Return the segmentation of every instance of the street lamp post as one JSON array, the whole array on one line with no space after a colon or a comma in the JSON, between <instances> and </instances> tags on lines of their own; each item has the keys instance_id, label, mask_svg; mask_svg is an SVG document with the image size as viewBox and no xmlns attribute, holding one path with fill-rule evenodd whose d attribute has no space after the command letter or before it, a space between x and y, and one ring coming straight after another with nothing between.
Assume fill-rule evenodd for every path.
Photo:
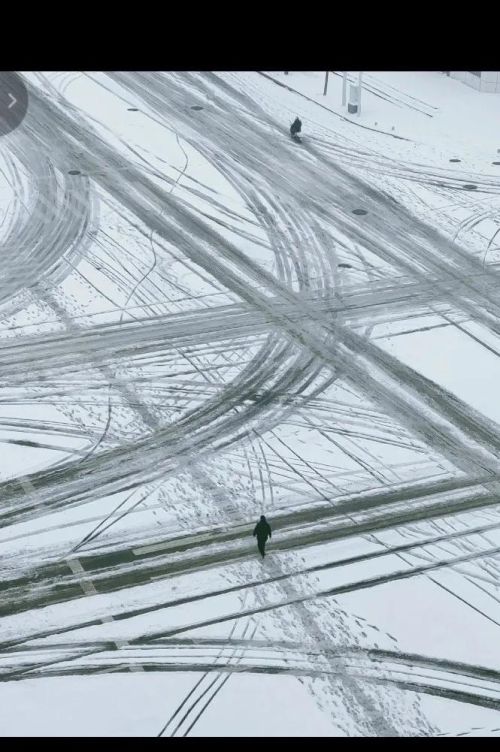
<instances>
[{"instance_id":1,"label":"street lamp post","mask_svg":"<svg viewBox=\"0 0 500 752\"><path fill-rule=\"evenodd\" d=\"M328 83L329 71L326 71L325 75L325 79L323 95L325 96L327 92Z\"/></svg>"},{"instance_id":2,"label":"street lamp post","mask_svg":"<svg viewBox=\"0 0 500 752\"><path fill-rule=\"evenodd\" d=\"M346 104L347 81L347 73L345 70L343 73L342 94L342 105L345 106Z\"/></svg>"}]
</instances>

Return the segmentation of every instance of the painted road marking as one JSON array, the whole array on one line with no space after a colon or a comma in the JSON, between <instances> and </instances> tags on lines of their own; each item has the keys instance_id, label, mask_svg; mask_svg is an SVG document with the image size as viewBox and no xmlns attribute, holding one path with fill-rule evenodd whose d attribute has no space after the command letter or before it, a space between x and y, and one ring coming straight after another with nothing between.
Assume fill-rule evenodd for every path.
<instances>
[{"instance_id":1,"label":"painted road marking","mask_svg":"<svg viewBox=\"0 0 500 752\"><path fill-rule=\"evenodd\" d=\"M84 594L90 596L98 594L98 592L90 577L85 571L78 558L67 558L65 562L74 575L79 578L79 584ZM40 505L44 505L44 502L37 498L37 491L33 484L26 478L18 478L18 483L26 494ZM114 640L113 643L118 649L129 646L128 641ZM133 665L128 668L132 672L144 671L143 665ZM114 621L113 616L107 616L100 619L101 623L106 624Z\"/></svg>"}]
</instances>

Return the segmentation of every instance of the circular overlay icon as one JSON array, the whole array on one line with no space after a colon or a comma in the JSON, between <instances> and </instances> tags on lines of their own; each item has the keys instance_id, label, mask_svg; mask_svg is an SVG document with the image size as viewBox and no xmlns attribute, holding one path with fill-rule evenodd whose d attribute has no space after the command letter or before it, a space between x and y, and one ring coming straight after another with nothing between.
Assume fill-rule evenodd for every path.
<instances>
[{"instance_id":1,"label":"circular overlay icon","mask_svg":"<svg viewBox=\"0 0 500 752\"><path fill-rule=\"evenodd\" d=\"M28 100L28 93L26 87L18 74L14 72L0 72L0 136L6 135L20 125L27 112Z\"/></svg>"}]
</instances>

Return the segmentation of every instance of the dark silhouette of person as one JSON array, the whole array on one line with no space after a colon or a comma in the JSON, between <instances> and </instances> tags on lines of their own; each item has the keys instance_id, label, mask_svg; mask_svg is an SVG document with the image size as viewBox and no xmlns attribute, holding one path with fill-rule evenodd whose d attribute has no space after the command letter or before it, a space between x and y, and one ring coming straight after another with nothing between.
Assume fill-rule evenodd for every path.
<instances>
[{"instance_id":1,"label":"dark silhouette of person","mask_svg":"<svg viewBox=\"0 0 500 752\"><path fill-rule=\"evenodd\" d=\"M292 137L296 136L301 130L302 124L298 116L296 118L290 127L290 132Z\"/></svg>"},{"instance_id":2,"label":"dark silhouette of person","mask_svg":"<svg viewBox=\"0 0 500 752\"><path fill-rule=\"evenodd\" d=\"M272 537L271 527L267 521L264 515L260 516L260 520L255 527L253 532L253 536L257 538L258 549L263 559L265 555L265 546L267 539Z\"/></svg>"}]
</instances>

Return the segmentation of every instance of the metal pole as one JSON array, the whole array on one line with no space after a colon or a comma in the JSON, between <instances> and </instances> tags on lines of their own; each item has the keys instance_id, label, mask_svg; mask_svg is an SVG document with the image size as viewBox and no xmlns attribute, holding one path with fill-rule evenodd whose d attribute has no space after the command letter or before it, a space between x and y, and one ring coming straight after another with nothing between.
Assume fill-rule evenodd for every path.
<instances>
[{"instance_id":1,"label":"metal pole","mask_svg":"<svg viewBox=\"0 0 500 752\"><path fill-rule=\"evenodd\" d=\"M358 116L360 115L361 111L361 103L362 83L362 73L360 70L358 80L358 87L359 91L358 98Z\"/></svg>"},{"instance_id":2,"label":"metal pole","mask_svg":"<svg viewBox=\"0 0 500 752\"><path fill-rule=\"evenodd\" d=\"M342 95L342 105L345 106L346 104L346 100L347 80L347 73L345 70L343 73Z\"/></svg>"},{"instance_id":3,"label":"metal pole","mask_svg":"<svg viewBox=\"0 0 500 752\"><path fill-rule=\"evenodd\" d=\"M328 83L329 71L326 71L325 75L325 79L323 95L325 96L327 92Z\"/></svg>"}]
</instances>

